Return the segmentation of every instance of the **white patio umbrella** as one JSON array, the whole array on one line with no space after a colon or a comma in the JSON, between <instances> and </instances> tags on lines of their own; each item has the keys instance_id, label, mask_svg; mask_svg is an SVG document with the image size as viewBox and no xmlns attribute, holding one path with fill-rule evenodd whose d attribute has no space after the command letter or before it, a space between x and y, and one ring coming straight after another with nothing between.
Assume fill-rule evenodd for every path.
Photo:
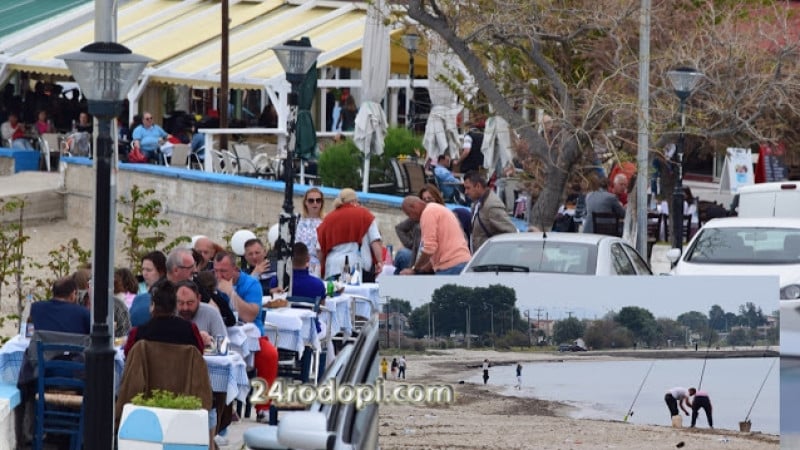
<instances>
[{"instance_id":1,"label":"white patio umbrella","mask_svg":"<svg viewBox=\"0 0 800 450\"><path fill-rule=\"evenodd\" d=\"M364 162L362 192L368 192L370 159L371 154L381 155L384 150L384 141L387 130L387 122L385 112L379 103L385 96L389 77L390 57L390 42L388 29L384 23L386 5L384 0L378 0L368 6L366 27L363 40L362 61L362 102L355 120L355 127L353 137L355 145L364 153Z\"/></svg>"},{"instance_id":2,"label":"white patio umbrella","mask_svg":"<svg viewBox=\"0 0 800 450\"><path fill-rule=\"evenodd\" d=\"M504 168L510 164L513 158L511 148L511 138L509 126L506 120L499 116L495 115L487 118L484 133L484 138L481 149L484 156L484 167L488 171L487 178L491 178L499 163L500 169Z\"/></svg>"},{"instance_id":3,"label":"white patio umbrella","mask_svg":"<svg viewBox=\"0 0 800 450\"><path fill-rule=\"evenodd\" d=\"M423 145L429 158L435 163L440 155L449 154L451 158L458 158L460 146L459 144L460 138L458 131L456 118L462 107L457 102L457 97L450 87L442 78L448 79L452 78L452 69L460 65L460 61L444 44L438 34L432 34L430 38L431 50L428 56L429 92L431 101L431 109L426 124Z\"/></svg>"}]
</instances>

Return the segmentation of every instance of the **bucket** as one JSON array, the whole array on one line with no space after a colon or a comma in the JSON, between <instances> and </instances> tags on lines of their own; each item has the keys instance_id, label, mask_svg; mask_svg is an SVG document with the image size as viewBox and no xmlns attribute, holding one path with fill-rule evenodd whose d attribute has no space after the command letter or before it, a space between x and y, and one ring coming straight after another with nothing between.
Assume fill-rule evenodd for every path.
<instances>
[{"instance_id":1,"label":"bucket","mask_svg":"<svg viewBox=\"0 0 800 450\"><path fill-rule=\"evenodd\" d=\"M751 430L751 421L747 420L748 421L743 421L739 422L739 427L741 432L748 432L748 434Z\"/></svg>"},{"instance_id":2,"label":"bucket","mask_svg":"<svg viewBox=\"0 0 800 450\"><path fill-rule=\"evenodd\" d=\"M682 418L680 415L676 415L671 417L672 423L672 427L675 428L681 428L682 426Z\"/></svg>"}]
</instances>

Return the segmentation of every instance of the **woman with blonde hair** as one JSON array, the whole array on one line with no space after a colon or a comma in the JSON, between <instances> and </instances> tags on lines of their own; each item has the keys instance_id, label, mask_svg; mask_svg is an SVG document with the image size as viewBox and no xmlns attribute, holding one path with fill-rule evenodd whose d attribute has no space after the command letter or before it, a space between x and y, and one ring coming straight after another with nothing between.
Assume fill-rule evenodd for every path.
<instances>
[{"instance_id":1,"label":"woman with blonde hair","mask_svg":"<svg viewBox=\"0 0 800 450\"><path fill-rule=\"evenodd\" d=\"M310 272L319 275L320 260L317 254L318 242L317 233L317 229L322 222L324 215L324 196L319 188L311 187L305 194L303 198L302 211L302 217L299 221L296 228L296 241L304 243L308 247L310 257L309 266Z\"/></svg>"}]
</instances>

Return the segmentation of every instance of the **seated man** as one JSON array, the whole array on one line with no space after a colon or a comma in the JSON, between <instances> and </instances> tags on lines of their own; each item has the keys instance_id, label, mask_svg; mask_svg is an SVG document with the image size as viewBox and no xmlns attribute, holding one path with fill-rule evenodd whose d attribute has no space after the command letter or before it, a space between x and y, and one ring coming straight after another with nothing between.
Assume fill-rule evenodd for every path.
<instances>
[{"instance_id":1,"label":"seated man","mask_svg":"<svg viewBox=\"0 0 800 450\"><path fill-rule=\"evenodd\" d=\"M8 120L0 125L0 132L2 135L3 141L3 145L10 145L12 148L33 150L33 148L26 135L25 125L19 121L18 115L13 112L8 115Z\"/></svg>"},{"instance_id":2,"label":"seated man","mask_svg":"<svg viewBox=\"0 0 800 450\"><path fill-rule=\"evenodd\" d=\"M220 295L230 303L232 310L238 313L239 320L246 323L254 322L263 336L263 323L261 315L262 293L261 287L256 279L247 274L236 266L235 257L232 253L223 251L216 254L214 258L214 272L216 276Z\"/></svg>"},{"instance_id":3,"label":"seated man","mask_svg":"<svg viewBox=\"0 0 800 450\"><path fill-rule=\"evenodd\" d=\"M326 287L324 282L320 279L310 274L308 267L310 259L308 248L304 243L296 242L293 247L292 264L293 268L291 292L292 296L296 296L305 297L313 299L319 298L324 299L326 295ZM270 281L270 294L279 293L283 291L278 285L278 281L277 276L273 276Z\"/></svg>"},{"instance_id":4,"label":"seated man","mask_svg":"<svg viewBox=\"0 0 800 450\"><path fill-rule=\"evenodd\" d=\"M35 330L54 331L82 334L90 334L91 319L89 310L77 304L78 289L76 284L71 277L64 277L55 282L53 286L53 298L47 301L32 303L30 313L31 320Z\"/></svg>"},{"instance_id":5,"label":"seated man","mask_svg":"<svg viewBox=\"0 0 800 450\"><path fill-rule=\"evenodd\" d=\"M149 112L145 112L143 116L143 122L133 130L133 147L139 147L150 162L160 163L159 158L160 146L171 136L159 126L153 123L153 115Z\"/></svg>"},{"instance_id":6,"label":"seated man","mask_svg":"<svg viewBox=\"0 0 800 450\"><path fill-rule=\"evenodd\" d=\"M270 280L274 275L275 271L271 269L271 265L265 248L261 240L257 238L253 238L246 241L244 245L245 253L244 257L249 267L244 271L257 279L262 287L263 295L269 295L270 288L269 284Z\"/></svg>"},{"instance_id":7,"label":"seated man","mask_svg":"<svg viewBox=\"0 0 800 450\"><path fill-rule=\"evenodd\" d=\"M461 183L452 173L450 170L451 161L448 155L445 154L438 157L437 163L434 167L434 174L438 185L446 202L450 202L454 201L457 193L457 185Z\"/></svg>"}]
</instances>

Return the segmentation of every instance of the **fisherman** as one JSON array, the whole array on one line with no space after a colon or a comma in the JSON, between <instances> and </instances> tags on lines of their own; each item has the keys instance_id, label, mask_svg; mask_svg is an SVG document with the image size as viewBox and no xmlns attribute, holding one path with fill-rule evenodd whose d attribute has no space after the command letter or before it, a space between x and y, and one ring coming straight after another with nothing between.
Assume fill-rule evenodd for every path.
<instances>
[{"instance_id":1,"label":"fisherman","mask_svg":"<svg viewBox=\"0 0 800 450\"><path fill-rule=\"evenodd\" d=\"M692 398L690 404L692 411L691 427L694 428L697 420L699 410L702 408L705 412L709 428L713 429L712 408L709 395L704 391L697 390L693 387L688 389L689 394Z\"/></svg>"},{"instance_id":2,"label":"fisherman","mask_svg":"<svg viewBox=\"0 0 800 450\"><path fill-rule=\"evenodd\" d=\"M521 390L522 382L522 367L520 363L518 363L516 367L516 376L517 380L516 389Z\"/></svg>"},{"instance_id":3,"label":"fisherman","mask_svg":"<svg viewBox=\"0 0 800 450\"><path fill-rule=\"evenodd\" d=\"M674 427L679 427L680 414L678 410L678 406L684 412L686 416L690 415L689 411L685 408L691 406L688 399L690 394L686 388L680 387L673 387L666 392L664 399L669 409L670 414Z\"/></svg>"},{"instance_id":4,"label":"fisherman","mask_svg":"<svg viewBox=\"0 0 800 450\"><path fill-rule=\"evenodd\" d=\"M483 378L484 384L487 384L489 377L489 364L488 359L485 359L482 365L483 374Z\"/></svg>"}]
</instances>

